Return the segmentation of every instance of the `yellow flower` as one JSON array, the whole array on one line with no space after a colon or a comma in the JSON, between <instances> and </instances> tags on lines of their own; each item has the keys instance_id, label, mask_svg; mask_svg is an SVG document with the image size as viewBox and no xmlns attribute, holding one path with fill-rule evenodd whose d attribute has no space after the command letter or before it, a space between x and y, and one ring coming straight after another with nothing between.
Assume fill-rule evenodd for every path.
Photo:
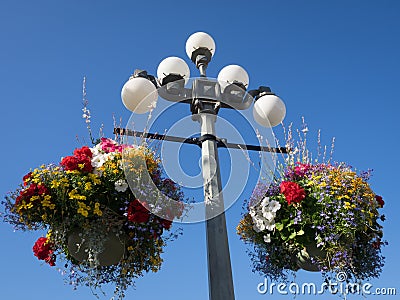
<instances>
[{"instance_id":1,"label":"yellow flower","mask_svg":"<svg viewBox=\"0 0 400 300\"><path fill-rule=\"evenodd\" d=\"M90 207L86 205L86 204L82 202L78 202L78 206L79 206L77 210L77 214L78 213L85 217L88 217L88 212L90 209Z\"/></svg>"},{"instance_id":2,"label":"yellow flower","mask_svg":"<svg viewBox=\"0 0 400 300\"><path fill-rule=\"evenodd\" d=\"M35 195L30 198L30 202L32 202L40 199L39 196Z\"/></svg>"},{"instance_id":3,"label":"yellow flower","mask_svg":"<svg viewBox=\"0 0 400 300\"><path fill-rule=\"evenodd\" d=\"M344 198L347 199L350 199L348 200L352 199L346 194L344 195L342 195L338 196L339 201L340 200Z\"/></svg>"},{"instance_id":4,"label":"yellow flower","mask_svg":"<svg viewBox=\"0 0 400 300\"><path fill-rule=\"evenodd\" d=\"M60 185L63 187L68 188L69 186L69 182L67 178L62 178L60 181Z\"/></svg>"},{"instance_id":5,"label":"yellow flower","mask_svg":"<svg viewBox=\"0 0 400 300\"><path fill-rule=\"evenodd\" d=\"M99 215L97 216L102 216L103 213L102 212L100 209L100 203L96 202L95 205L93 212L93 213Z\"/></svg>"},{"instance_id":6,"label":"yellow flower","mask_svg":"<svg viewBox=\"0 0 400 300\"><path fill-rule=\"evenodd\" d=\"M74 175L79 174L81 173L77 170L69 170L65 171L66 173L67 174L76 174Z\"/></svg>"},{"instance_id":7,"label":"yellow flower","mask_svg":"<svg viewBox=\"0 0 400 300\"><path fill-rule=\"evenodd\" d=\"M61 183L60 181L53 179L55 180L52 180L51 184L51 188L54 189L59 187Z\"/></svg>"},{"instance_id":8,"label":"yellow flower","mask_svg":"<svg viewBox=\"0 0 400 300\"><path fill-rule=\"evenodd\" d=\"M44 207L48 207L53 210L55 209L55 204L50 201L51 200L51 196L49 195L45 195L43 200L42 201L42 206Z\"/></svg>"},{"instance_id":9,"label":"yellow flower","mask_svg":"<svg viewBox=\"0 0 400 300\"><path fill-rule=\"evenodd\" d=\"M77 200L86 200L86 196L82 195L79 195L77 190L75 189L73 189L73 190L69 192L68 197L69 195L69 199L74 200L74 199Z\"/></svg>"},{"instance_id":10,"label":"yellow flower","mask_svg":"<svg viewBox=\"0 0 400 300\"><path fill-rule=\"evenodd\" d=\"M39 183L41 181L39 176L36 176L30 180L34 183Z\"/></svg>"},{"instance_id":11,"label":"yellow flower","mask_svg":"<svg viewBox=\"0 0 400 300\"><path fill-rule=\"evenodd\" d=\"M317 181L323 177L321 175L317 176L312 175L312 180Z\"/></svg>"},{"instance_id":12,"label":"yellow flower","mask_svg":"<svg viewBox=\"0 0 400 300\"><path fill-rule=\"evenodd\" d=\"M86 191L90 191L92 188L92 183L90 182L86 182L85 185L85 189Z\"/></svg>"},{"instance_id":13,"label":"yellow flower","mask_svg":"<svg viewBox=\"0 0 400 300\"><path fill-rule=\"evenodd\" d=\"M89 175L89 177L91 180L93 184L97 185L101 184L101 181L98 175L91 173L87 174Z\"/></svg>"}]
</instances>

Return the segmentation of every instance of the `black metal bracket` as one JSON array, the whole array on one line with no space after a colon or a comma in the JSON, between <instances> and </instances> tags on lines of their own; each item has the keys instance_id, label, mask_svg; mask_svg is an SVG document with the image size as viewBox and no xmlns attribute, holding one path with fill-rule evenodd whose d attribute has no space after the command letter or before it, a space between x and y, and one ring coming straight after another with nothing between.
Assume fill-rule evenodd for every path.
<instances>
[{"instance_id":1,"label":"black metal bracket","mask_svg":"<svg viewBox=\"0 0 400 300\"><path fill-rule=\"evenodd\" d=\"M243 150L260 151L278 153L286 154L290 152L290 149L283 147L266 147L255 145L240 144L232 143L228 143L226 139L222 139L210 134L206 134L197 138L185 138L173 136L151 133L142 132L138 131L133 131L128 129L118 128L114 128L114 134L139 137L152 139L191 144L196 145L200 147L203 142L207 140L215 140L217 143L217 147L222 148L240 149Z\"/></svg>"},{"instance_id":2,"label":"black metal bracket","mask_svg":"<svg viewBox=\"0 0 400 300\"><path fill-rule=\"evenodd\" d=\"M147 79L152 82L155 87L157 88L159 87L158 83L156 79L153 75L148 74L147 71L138 69L137 68L134 72L134 73L131 78L135 78L139 77Z\"/></svg>"},{"instance_id":3,"label":"black metal bracket","mask_svg":"<svg viewBox=\"0 0 400 300\"><path fill-rule=\"evenodd\" d=\"M198 138L197 139L200 144L204 143L203 142L208 140L217 141L217 137L215 135L209 134L205 134L203 135Z\"/></svg>"},{"instance_id":4,"label":"black metal bracket","mask_svg":"<svg viewBox=\"0 0 400 300\"><path fill-rule=\"evenodd\" d=\"M211 61L212 55L211 51L209 49L200 47L192 52L191 59L196 65L197 68L200 64L204 64L206 65Z\"/></svg>"},{"instance_id":5,"label":"black metal bracket","mask_svg":"<svg viewBox=\"0 0 400 300\"><path fill-rule=\"evenodd\" d=\"M275 95L275 93L273 93L269 87L263 86L261 86L257 89L248 91L248 95L249 93L254 99L254 101L256 101L261 97L265 95Z\"/></svg>"},{"instance_id":6,"label":"black metal bracket","mask_svg":"<svg viewBox=\"0 0 400 300\"><path fill-rule=\"evenodd\" d=\"M221 102L217 101L210 100L204 99L195 99L191 104L191 111L192 115L197 115L201 113L206 113L210 114L217 115L221 106Z\"/></svg>"}]
</instances>

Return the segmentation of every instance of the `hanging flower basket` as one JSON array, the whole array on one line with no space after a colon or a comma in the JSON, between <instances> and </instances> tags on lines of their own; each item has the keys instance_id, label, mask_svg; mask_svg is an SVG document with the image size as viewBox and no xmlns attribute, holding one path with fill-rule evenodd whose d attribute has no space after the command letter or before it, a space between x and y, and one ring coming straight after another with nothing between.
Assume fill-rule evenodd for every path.
<instances>
[{"instance_id":1,"label":"hanging flower basket","mask_svg":"<svg viewBox=\"0 0 400 300\"><path fill-rule=\"evenodd\" d=\"M155 186L161 191L168 193L168 197L181 203L183 195L178 186L169 179L163 178L161 166L154 153L145 147L133 147L121 145L110 139L103 138L93 148L85 147L75 150L72 156L63 157L59 165L44 165L24 176L22 186L7 197L4 203L6 210L4 220L23 230L47 230L47 235L38 239L33 248L34 254L38 259L43 260L52 266L65 266L69 282L74 285L87 285L98 287L105 283L114 283L119 296L123 297L125 289L132 284L134 279L149 271L158 272L162 262L161 255L166 241L177 234L162 234L171 229L172 219L181 217L182 209L172 209L167 202L156 203L159 211L167 211L168 218L160 217L149 212L154 204L147 201L146 194L148 189L145 185L141 189L140 199L136 198L128 187L123 168L122 153L131 158L139 156L146 162L148 173ZM129 169L130 176L142 176L144 170Z\"/></svg>"},{"instance_id":2,"label":"hanging flower basket","mask_svg":"<svg viewBox=\"0 0 400 300\"><path fill-rule=\"evenodd\" d=\"M68 234L67 247L71 256L80 262L84 262L89 260L92 254L98 255L94 258L99 266L106 266L117 265L123 257L126 251L126 237L124 233L112 228L107 232L107 229L105 228L99 232L101 237L101 247L99 251L93 251L97 245L97 241L91 243L90 237L93 233L93 228L92 226L87 229L91 234L86 234L84 229L81 228L74 230Z\"/></svg>"},{"instance_id":3,"label":"hanging flower basket","mask_svg":"<svg viewBox=\"0 0 400 300\"><path fill-rule=\"evenodd\" d=\"M296 254L295 260L298 267L307 271L313 272L317 272L320 271L320 268L317 262L316 263L317 259L324 259L326 256L326 251L324 251L316 246L316 243L311 243L307 245Z\"/></svg>"},{"instance_id":4,"label":"hanging flower basket","mask_svg":"<svg viewBox=\"0 0 400 300\"><path fill-rule=\"evenodd\" d=\"M284 280L290 272L302 269L315 272L321 272L324 276L329 277L340 272L346 272L348 279L363 280L373 277L378 277L382 269L384 259L381 253L381 245L386 244L382 239L383 235L381 222L386 218L379 212L384 204L381 196L375 194L368 183L371 171L358 173L344 163L312 163L307 156L308 152L297 149L292 145L288 146L295 151L278 164L278 174L269 186L260 184L253 193L245 213L237 228L239 236L253 247L250 254L255 270L274 280Z\"/></svg>"}]
</instances>

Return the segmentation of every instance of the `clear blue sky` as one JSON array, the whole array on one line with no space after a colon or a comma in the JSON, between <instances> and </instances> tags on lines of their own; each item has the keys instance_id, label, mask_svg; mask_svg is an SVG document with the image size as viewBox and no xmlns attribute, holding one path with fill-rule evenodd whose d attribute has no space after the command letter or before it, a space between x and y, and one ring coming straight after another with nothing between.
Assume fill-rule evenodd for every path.
<instances>
[{"instance_id":1,"label":"clear blue sky","mask_svg":"<svg viewBox=\"0 0 400 300\"><path fill-rule=\"evenodd\" d=\"M43 163L58 162L60 157L68 155L88 136L81 117L82 79L87 75L87 90L96 129L103 123L105 135L112 136L112 114L126 122L131 117L120 101L121 87L135 68L145 69L154 74L160 61L167 56L175 55L186 59L184 45L188 36L197 31L206 31L214 37L218 48L208 71L209 76L216 77L221 68L229 64L240 64L249 72L251 88L269 84L284 100L287 107L286 123L293 122L298 125L304 115L311 131L321 128L325 144L332 136L336 137L335 159L348 162L359 169L374 168L374 174L371 183L374 190L383 195L386 205L385 238L391 243L384 250L386 265L380 279L372 281L375 287L395 287L400 294L398 275L399 229L398 174L399 125L400 43L400 2L395 0L277 1L266 0L262 1L99 1L12 1L2 0L0 4L0 76L2 159L0 193L4 194L17 187L26 171ZM41 263L33 256L31 248L39 233L13 233L11 226L1 223L0 228L0 298L16 300L71 299L94 299L89 289L81 288L76 291L64 283L57 271ZM204 224L184 225L184 235L166 248L164 265L159 273L148 275L137 281L137 289L128 290L126 299L208 299ZM256 288L262 277L252 273L245 247L234 232L241 215L240 200L227 213L236 299L263 299L271 296L258 294ZM301 282L318 281L319 275L299 272L297 280ZM289 299L293 297L274 295L274 299ZM385 296L371 296L367 299L379 299ZM324 294L323 299L337 299ZM319 297L300 297L296 299L311 299ZM386 299L397 299L395 295Z\"/></svg>"}]
</instances>

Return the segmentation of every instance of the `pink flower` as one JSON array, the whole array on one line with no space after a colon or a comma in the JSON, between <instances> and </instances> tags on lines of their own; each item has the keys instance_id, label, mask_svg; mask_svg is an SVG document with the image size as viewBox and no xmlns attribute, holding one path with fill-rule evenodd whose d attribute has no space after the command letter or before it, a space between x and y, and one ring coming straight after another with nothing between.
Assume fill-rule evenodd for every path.
<instances>
[{"instance_id":1,"label":"pink flower","mask_svg":"<svg viewBox=\"0 0 400 300\"><path fill-rule=\"evenodd\" d=\"M298 162L294 169L294 173L298 176L304 176L309 169L310 169L310 165L301 163Z\"/></svg>"},{"instance_id":2,"label":"pink flower","mask_svg":"<svg viewBox=\"0 0 400 300\"><path fill-rule=\"evenodd\" d=\"M125 146L119 145L113 140L106 138L101 138L101 149L107 153L114 152L119 152L121 153L124 147Z\"/></svg>"}]
</instances>

